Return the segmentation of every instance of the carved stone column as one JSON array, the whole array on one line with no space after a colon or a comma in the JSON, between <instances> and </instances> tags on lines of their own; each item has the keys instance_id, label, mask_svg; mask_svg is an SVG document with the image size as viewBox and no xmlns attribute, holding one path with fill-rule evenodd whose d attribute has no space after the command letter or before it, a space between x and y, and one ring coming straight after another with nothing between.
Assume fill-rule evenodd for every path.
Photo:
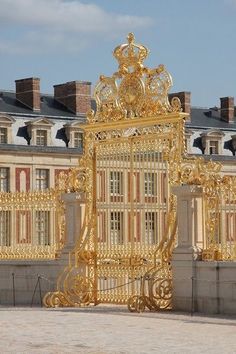
<instances>
[{"instance_id":1,"label":"carved stone column","mask_svg":"<svg viewBox=\"0 0 236 354\"><path fill-rule=\"evenodd\" d=\"M193 308L194 302L194 280L196 276L195 270L196 266L196 261L201 258L201 249L203 246L203 237L204 223L203 214L202 191L202 187L194 185L184 185L175 187L171 190L177 197L177 214L178 236L178 244L173 253L172 259L173 275L173 309L189 311Z\"/></svg>"},{"instance_id":2,"label":"carved stone column","mask_svg":"<svg viewBox=\"0 0 236 354\"><path fill-rule=\"evenodd\" d=\"M203 214L202 191L202 187L194 185L181 185L183 186L173 187L172 191L177 197L177 213L178 235L178 245L176 251L189 250L191 254L192 251L203 247Z\"/></svg>"}]
</instances>

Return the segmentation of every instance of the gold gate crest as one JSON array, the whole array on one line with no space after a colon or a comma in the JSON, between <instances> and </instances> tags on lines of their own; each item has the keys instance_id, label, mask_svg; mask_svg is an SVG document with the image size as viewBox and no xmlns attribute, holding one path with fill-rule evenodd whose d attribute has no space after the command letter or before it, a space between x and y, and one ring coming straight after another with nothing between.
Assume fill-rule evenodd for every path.
<instances>
[{"instance_id":1,"label":"gold gate crest","mask_svg":"<svg viewBox=\"0 0 236 354\"><path fill-rule=\"evenodd\" d=\"M97 108L87 114L87 122L84 126L84 154L76 171L64 180L65 186L73 186L72 190L82 192L86 195L85 213L82 228L74 249L70 254L68 266L59 277L56 291L45 295L44 304L49 307L62 306L80 306L103 303L128 304L130 311L142 311L146 307L152 310L171 308L172 293L171 254L175 245L176 231L175 202L170 187L178 178L178 170L172 167L172 162L180 161L185 149L184 144L184 119L187 115L181 112L181 106L178 98L173 98L169 103L168 92L172 85L172 78L163 65L153 69L146 68L143 63L149 52L146 46L134 43L134 36L131 32L127 38L129 43L118 46L113 53L119 64L118 69L111 77L101 76L94 93Z\"/></svg>"}]
</instances>

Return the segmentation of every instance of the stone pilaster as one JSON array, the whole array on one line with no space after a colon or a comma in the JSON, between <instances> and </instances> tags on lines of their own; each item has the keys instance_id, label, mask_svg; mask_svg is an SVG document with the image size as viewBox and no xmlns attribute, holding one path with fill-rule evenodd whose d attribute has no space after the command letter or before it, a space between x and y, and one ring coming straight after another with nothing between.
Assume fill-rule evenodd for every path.
<instances>
[{"instance_id":1,"label":"stone pilaster","mask_svg":"<svg viewBox=\"0 0 236 354\"><path fill-rule=\"evenodd\" d=\"M85 198L84 193L80 193L76 192L77 193L67 193L62 195L62 199L65 203L65 246L62 252L62 256L69 253L74 247L76 242L79 238L81 236L80 232L82 227L85 210Z\"/></svg>"},{"instance_id":2,"label":"stone pilaster","mask_svg":"<svg viewBox=\"0 0 236 354\"><path fill-rule=\"evenodd\" d=\"M173 253L172 261L173 273L173 306L175 310L180 310L189 311L193 310L194 302L193 304L194 294L194 279L196 276L195 272L196 264L196 260L201 258L201 249L203 246L203 228L204 224L203 221L202 198L202 189L200 186L192 185L184 185L182 186L174 187L172 191L177 197L177 213L178 235L178 244Z\"/></svg>"}]
</instances>

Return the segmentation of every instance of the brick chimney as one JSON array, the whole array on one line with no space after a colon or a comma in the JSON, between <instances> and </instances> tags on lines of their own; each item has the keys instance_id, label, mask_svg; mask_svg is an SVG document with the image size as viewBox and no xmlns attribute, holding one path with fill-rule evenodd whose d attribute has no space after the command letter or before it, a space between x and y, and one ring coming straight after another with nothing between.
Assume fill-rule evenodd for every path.
<instances>
[{"instance_id":1,"label":"brick chimney","mask_svg":"<svg viewBox=\"0 0 236 354\"><path fill-rule=\"evenodd\" d=\"M191 92L185 91L180 91L182 92L173 93L169 94L169 100L170 102L173 97L178 97L180 99L181 105L183 112L190 114L191 112Z\"/></svg>"},{"instance_id":2,"label":"brick chimney","mask_svg":"<svg viewBox=\"0 0 236 354\"><path fill-rule=\"evenodd\" d=\"M15 80L16 88L16 99L24 105L34 111L40 111L40 80L41 79L32 77L33 78L27 78L23 79Z\"/></svg>"},{"instance_id":3,"label":"brick chimney","mask_svg":"<svg viewBox=\"0 0 236 354\"><path fill-rule=\"evenodd\" d=\"M220 98L221 106L220 113L221 111L221 119L229 123L233 123L234 121L234 97L222 97L224 98Z\"/></svg>"},{"instance_id":4,"label":"brick chimney","mask_svg":"<svg viewBox=\"0 0 236 354\"><path fill-rule=\"evenodd\" d=\"M83 81L73 81L71 82L67 82L62 84L54 85L54 99L64 105L68 110L77 115L80 114L86 114L91 108L91 83Z\"/></svg>"}]
</instances>

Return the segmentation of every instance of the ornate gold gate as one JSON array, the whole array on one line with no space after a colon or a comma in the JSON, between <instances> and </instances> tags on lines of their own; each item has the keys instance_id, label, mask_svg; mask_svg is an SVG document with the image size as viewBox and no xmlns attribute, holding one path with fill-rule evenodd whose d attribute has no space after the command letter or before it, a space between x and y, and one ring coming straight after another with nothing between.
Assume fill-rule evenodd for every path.
<instances>
[{"instance_id":1,"label":"ornate gold gate","mask_svg":"<svg viewBox=\"0 0 236 354\"><path fill-rule=\"evenodd\" d=\"M155 69L148 69L142 65L149 52L144 46L135 44L133 34L128 34L128 43L117 47L113 53L119 63L119 70L110 77L101 76L95 90L95 97L97 105L96 115L92 110L88 115L88 123L84 127L84 154L74 179L70 176L64 182L67 186L71 185L74 190L85 192L86 198L86 209L83 226L74 250L70 255L69 265L59 277L57 291L46 295L44 300L45 306L79 306L91 303L128 303L129 310L143 310L146 306L150 309L170 308L172 295L170 256L175 243L176 228L175 219L175 201L170 192L171 182L178 180L178 169L170 168L173 160L180 161L184 151L183 126L186 114L180 112L180 102L176 97L169 103L168 92L173 83L171 77L162 64Z\"/></svg>"}]
</instances>

